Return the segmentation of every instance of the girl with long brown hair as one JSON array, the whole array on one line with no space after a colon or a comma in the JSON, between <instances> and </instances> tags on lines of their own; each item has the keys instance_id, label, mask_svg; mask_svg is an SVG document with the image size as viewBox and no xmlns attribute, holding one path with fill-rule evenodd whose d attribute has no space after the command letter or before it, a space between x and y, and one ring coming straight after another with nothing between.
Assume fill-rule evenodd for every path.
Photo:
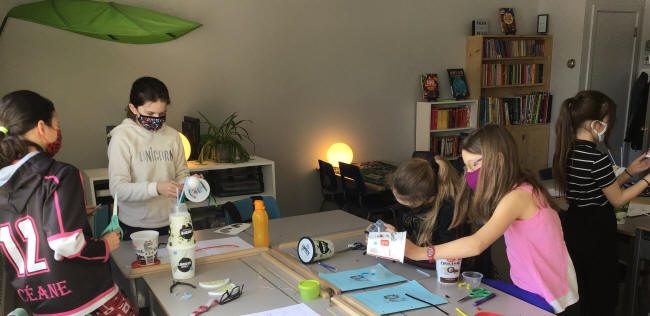
<instances>
[{"instance_id":1,"label":"girl with long brown hair","mask_svg":"<svg viewBox=\"0 0 650 316\"><path fill-rule=\"evenodd\" d=\"M609 97L599 91L581 91L576 96L563 101L556 125L557 139L553 162L553 170L555 181L569 203L569 207L563 224L567 246L575 265L581 299L580 307L582 315L614 315L618 293L617 279L616 222L613 207L620 207L641 193L650 183L650 175L647 175L634 185L626 189L620 188L632 175L642 172L650 167L650 159L645 159L645 153L632 162L625 171L617 177L614 172L612 161L609 156L597 149L598 143L606 143L615 121L616 105ZM598 264L594 264L593 259L598 257Z\"/></svg>"},{"instance_id":2,"label":"girl with long brown hair","mask_svg":"<svg viewBox=\"0 0 650 316\"><path fill-rule=\"evenodd\" d=\"M558 313L578 301L577 286L573 266L564 242L559 216L552 206L548 194L536 179L519 164L516 145L511 135L501 126L489 125L475 131L463 141L462 157L465 164L465 181L461 181L459 194L456 198L454 218L450 227L457 227L467 220L473 221L482 225L474 234L446 243L421 247L407 240L405 256L415 260L465 258L478 255L503 235L507 246L507 254L510 265L510 275L514 284L490 284L508 293L519 293L519 297L548 311Z\"/></svg>"}]
</instances>

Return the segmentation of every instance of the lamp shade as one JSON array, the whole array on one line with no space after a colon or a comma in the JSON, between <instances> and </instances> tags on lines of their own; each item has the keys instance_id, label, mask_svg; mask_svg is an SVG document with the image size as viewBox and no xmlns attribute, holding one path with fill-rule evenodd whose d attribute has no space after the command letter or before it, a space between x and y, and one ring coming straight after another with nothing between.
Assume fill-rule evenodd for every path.
<instances>
[{"instance_id":1,"label":"lamp shade","mask_svg":"<svg viewBox=\"0 0 650 316\"><path fill-rule=\"evenodd\" d=\"M339 161L346 163L351 163L353 158L353 153L351 148L347 144L343 143L335 143L328 148L327 155L327 160L335 167L339 167Z\"/></svg>"},{"instance_id":2,"label":"lamp shade","mask_svg":"<svg viewBox=\"0 0 650 316\"><path fill-rule=\"evenodd\" d=\"M187 137L181 133L179 132L180 137L183 145L184 151L185 160L188 161L191 154L191 146L189 141Z\"/></svg>"}]
</instances>

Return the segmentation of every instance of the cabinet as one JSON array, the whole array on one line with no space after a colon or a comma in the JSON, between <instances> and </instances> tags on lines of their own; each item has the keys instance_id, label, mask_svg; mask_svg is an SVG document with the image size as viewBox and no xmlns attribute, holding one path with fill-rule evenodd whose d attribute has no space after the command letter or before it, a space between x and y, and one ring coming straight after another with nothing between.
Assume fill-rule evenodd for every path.
<instances>
[{"instance_id":1,"label":"cabinet","mask_svg":"<svg viewBox=\"0 0 650 316\"><path fill-rule=\"evenodd\" d=\"M478 126L478 104L477 100L446 100L448 101L430 102L417 102L416 111L415 150L422 151L430 151L435 155L440 155L448 159L454 159L459 156L462 143L462 138Z\"/></svg>"},{"instance_id":2,"label":"cabinet","mask_svg":"<svg viewBox=\"0 0 650 316\"><path fill-rule=\"evenodd\" d=\"M552 37L544 35L482 35L466 37L466 76L470 93L479 100L478 125L493 124L504 125L513 136L517 144L521 162L525 168L535 171L548 167L549 122L553 97L549 94L552 50Z\"/></svg>"},{"instance_id":3,"label":"cabinet","mask_svg":"<svg viewBox=\"0 0 650 316\"><path fill-rule=\"evenodd\" d=\"M225 170L250 167L260 167L263 180L263 192L251 195L276 196L275 175L275 166L273 161L257 156L252 156L250 161L239 163L216 163L211 161L207 161L201 164L195 161L188 161L188 167L191 174L202 173L206 178L206 173L218 170ZM112 203L112 198L109 189L108 171L107 168L89 169L83 171L86 188L86 205L97 205L100 203L107 205ZM248 197L249 195L233 195L235 196L217 197L216 199L219 204ZM190 208L206 206L208 202L197 203L187 202Z\"/></svg>"}]
</instances>

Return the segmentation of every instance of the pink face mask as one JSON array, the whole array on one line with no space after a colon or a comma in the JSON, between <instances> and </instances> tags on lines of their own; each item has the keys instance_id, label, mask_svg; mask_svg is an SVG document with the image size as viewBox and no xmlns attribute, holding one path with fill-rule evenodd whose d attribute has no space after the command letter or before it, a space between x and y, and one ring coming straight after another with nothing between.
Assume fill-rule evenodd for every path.
<instances>
[{"instance_id":1,"label":"pink face mask","mask_svg":"<svg viewBox=\"0 0 650 316\"><path fill-rule=\"evenodd\" d=\"M477 169L471 172L466 171L465 174L465 179L468 185L473 192L476 189L480 173L480 168L477 168Z\"/></svg>"}]
</instances>

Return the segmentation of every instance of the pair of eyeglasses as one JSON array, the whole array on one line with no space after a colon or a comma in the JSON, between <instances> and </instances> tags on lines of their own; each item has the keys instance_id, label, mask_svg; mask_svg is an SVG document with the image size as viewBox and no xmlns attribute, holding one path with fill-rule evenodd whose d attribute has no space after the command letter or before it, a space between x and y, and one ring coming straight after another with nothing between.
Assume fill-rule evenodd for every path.
<instances>
[{"instance_id":1,"label":"pair of eyeglasses","mask_svg":"<svg viewBox=\"0 0 650 316\"><path fill-rule=\"evenodd\" d=\"M235 300L241 296L243 292L243 289L244 285L242 284L243 285L238 285L233 288L230 290L226 290L224 294L223 293L219 301L219 304L222 305Z\"/></svg>"},{"instance_id":2,"label":"pair of eyeglasses","mask_svg":"<svg viewBox=\"0 0 650 316\"><path fill-rule=\"evenodd\" d=\"M465 172L471 171L470 172L475 170L478 163L482 161L482 158L479 158L473 161L469 161L463 168Z\"/></svg>"},{"instance_id":3,"label":"pair of eyeglasses","mask_svg":"<svg viewBox=\"0 0 650 316\"><path fill-rule=\"evenodd\" d=\"M213 307L217 305L223 305L227 303L237 299L242 295L244 286L243 284L240 286L236 286L228 291L224 292L219 300L215 299L211 299L207 304L199 306L196 310L191 313L192 316L200 315L207 312Z\"/></svg>"}]
</instances>

